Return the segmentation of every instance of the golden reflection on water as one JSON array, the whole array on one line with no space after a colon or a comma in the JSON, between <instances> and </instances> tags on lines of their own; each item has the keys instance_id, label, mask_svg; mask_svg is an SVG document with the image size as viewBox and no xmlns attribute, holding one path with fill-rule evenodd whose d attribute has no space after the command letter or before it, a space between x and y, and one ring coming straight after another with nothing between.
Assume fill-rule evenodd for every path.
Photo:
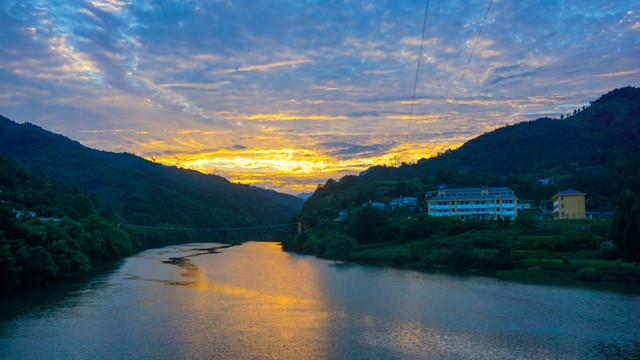
<instances>
[{"instance_id":1,"label":"golden reflection on water","mask_svg":"<svg viewBox=\"0 0 640 360\"><path fill-rule=\"evenodd\" d=\"M282 252L279 244L254 242L224 250L224 256L211 255L194 257L185 262L189 270L181 274L195 283L186 289L195 289L190 296L180 297L189 303L179 305L192 309L197 309L198 318L183 323L182 335L196 339L210 335L212 346L220 357L231 358L235 356L281 359L323 358L327 343L327 323L328 313L321 299L323 295L318 287L317 270L307 261L291 261L292 255ZM183 349L191 357L197 358L202 356L201 349ZM225 329L224 334L218 333L218 329ZM257 251L265 256L254 256Z\"/></svg>"}]
</instances>

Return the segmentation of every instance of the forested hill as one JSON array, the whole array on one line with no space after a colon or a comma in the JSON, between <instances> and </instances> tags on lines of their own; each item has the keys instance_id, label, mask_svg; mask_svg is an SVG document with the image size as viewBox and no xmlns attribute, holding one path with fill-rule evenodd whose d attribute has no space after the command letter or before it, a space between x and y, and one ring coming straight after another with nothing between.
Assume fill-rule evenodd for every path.
<instances>
[{"instance_id":1,"label":"forested hill","mask_svg":"<svg viewBox=\"0 0 640 360\"><path fill-rule=\"evenodd\" d=\"M284 223L301 207L302 201L296 197L245 185L234 184L219 176L203 174L195 171L165 166L148 161L131 154L107 152L88 148L63 136L45 130L29 123L18 124L0 115L0 154L16 160L27 169L44 175L54 180L76 185L82 190L95 194L129 222L144 225L170 225L201 228L236 227Z\"/></svg>"},{"instance_id":2,"label":"forested hill","mask_svg":"<svg viewBox=\"0 0 640 360\"><path fill-rule=\"evenodd\" d=\"M465 186L507 186L513 188L521 199L536 200L547 200L559 190L573 188L587 193L587 208L595 210L613 210L612 199L628 188L638 193L640 189L640 88L628 87L614 90L602 96L583 109L576 109L571 115L561 119L543 118L500 128L472 139L456 150L451 150L432 158L419 160L416 164L404 164L398 167L379 166L370 169L358 177L348 176L339 181L331 180L317 191L305 205L306 210L334 207L333 212L326 216L337 216L338 207L348 208L350 203L357 203L369 199L389 201L389 197L404 195L424 198L424 191L431 190L444 183L449 187ZM542 178L551 178L555 184L545 186L538 182Z\"/></svg>"},{"instance_id":3,"label":"forested hill","mask_svg":"<svg viewBox=\"0 0 640 360\"><path fill-rule=\"evenodd\" d=\"M420 160L417 164L389 170L376 168L369 172L371 176L431 176L445 169L466 175L481 174L494 174L501 177L512 175L540 177L572 178L570 182L578 182L574 187L582 187L584 177L598 176L598 183L603 176L610 175L623 164L638 168L640 144L640 88L627 87L612 91L602 96L588 107L574 110L573 114L563 119L542 118L501 128L472 139L456 150L450 151L433 158ZM639 183L633 173L627 173L630 177L609 178L606 185L617 194L620 189ZM583 183L587 187L592 187L590 183Z\"/></svg>"}]
</instances>

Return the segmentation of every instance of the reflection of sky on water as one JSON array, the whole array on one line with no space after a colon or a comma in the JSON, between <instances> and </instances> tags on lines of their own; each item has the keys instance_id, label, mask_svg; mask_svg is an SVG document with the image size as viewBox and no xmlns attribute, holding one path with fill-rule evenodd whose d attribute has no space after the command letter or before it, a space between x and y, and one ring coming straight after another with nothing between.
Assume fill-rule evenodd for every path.
<instances>
[{"instance_id":1,"label":"reflection of sky on water","mask_svg":"<svg viewBox=\"0 0 640 360\"><path fill-rule=\"evenodd\" d=\"M284 253L277 244L250 242L243 245L220 249L218 254L209 251L219 244L188 244L146 251L130 258L99 287L74 294L76 300L44 312L33 312L0 325L0 329L12 329L0 333L0 354L4 358L117 358L236 359L240 358L277 359L311 359L338 358L361 359L603 359L631 352L640 337L640 325L628 320L640 317L640 297L611 292L513 283L478 277L458 277L352 265L342 265L308 256Z\"/></svg>"}]
</instances>

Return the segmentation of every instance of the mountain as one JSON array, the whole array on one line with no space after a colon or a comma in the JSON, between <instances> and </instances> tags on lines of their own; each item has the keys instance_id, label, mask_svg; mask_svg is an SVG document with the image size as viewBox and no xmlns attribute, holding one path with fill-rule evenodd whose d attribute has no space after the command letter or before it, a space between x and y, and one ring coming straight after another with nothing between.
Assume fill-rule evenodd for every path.
<instances>
[{"instance_id":1,"label":"mountain","mask_svg":"<svg viewBox=\"0 0 640 360\"><path fill-rule=\"evenodd\" d=\"M615 198L625 189L640 192L640 88L626 87L611 91L582 109L576 109L572 115L561 119L544 118L503 127L469 140L457 150L449 150L432 158L422 159L414 164L404 164L398 167L379 166L371 168L357 176L347 176L338 181L330 180L318 189L306 203L301 215L304 222L314 222L321 218L335 218L341 208L346 209L370 200L387 201L396 196L412 196L423 199L425 191L435 190L442 183L449 187L508 186L514 190L519 198L539 202L548 201L557 191L569 188L578 189L587 194L587 209L612 211ZM542 178L553 180L553 184L545 185L540 182Z\"/></svg>"},{"instance_id":2,"label":"mountain","mask_svg":"<svg viewBox=\"0 0 640 360\"><path fill-rule=\"evenodd\" d=\"M301 199L305 200L312 196L313 194L313 192L304 192L296 195L295 196Z\"/></svg>"},{"instance_id":3,"label":"mountain","mask_svg":"<svg viewBox=\"0 0 640 360\"><path fill-rule=\"evenodd\" d=\"M441 168L454 169L462 174L484 173L502 176L509 175L550 177L570 174L577 177L587 168L602 167L612 170L620 162L637 161L640 148L640 89L629 87L612 91L595 101L587 108L574 111L574 115L561 119L543 118L497 129L469 141L455 151L449 151L434 158L420 160L417 164L395 170L394 176L433 175ZM627 185L639 184L633 179L624 179ZM376 169L368 173L375 176ZM598 173L600 169L596 169L590 175ZM617 181L622 179L609 179L609 181ZM625 185L611 187L617 189Z\"/></svg>"},{"instance_id":4,"label":"mountain","mask_svg":"<svg viewBox=\"0 0 640 360\"><path fill-rule=\"evenodd\" d=\"M243 227L284 223L301 207L302 201L293 196L251 186L232 183L217 175L208 175L196 171L166 166L148 161L131 154L102 151L88 148L59 134L52 133L30 123L18 124L0 115L0 154L16 160L25 168L54 180L75 185L80 189L95 194L129 222L142 225L173 225L182 227L211 228Z\"/></svg>"}]
</instances>

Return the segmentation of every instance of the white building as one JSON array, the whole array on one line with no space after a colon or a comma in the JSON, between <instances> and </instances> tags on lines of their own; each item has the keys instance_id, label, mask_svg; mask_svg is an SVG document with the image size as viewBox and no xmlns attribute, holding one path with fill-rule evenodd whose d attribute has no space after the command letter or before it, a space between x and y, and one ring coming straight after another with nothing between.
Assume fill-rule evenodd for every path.
<instances>
[{"instance_id":1,"label":"white building","mask_svg":"<svg viewBox=\"0 0 640 360\"><path fill-rule=\"evenodd\" d=\"M348 215L348 210L344 209L343 209L339 211L339 216L334 219L335 222L340 222L346 220Z\"/></svg>"},{"instance_id":2,"label":"white building","mask_svg":"<svg viewBox=\"0 0 640 360\"><path fill-rule=\"evenodd\" d=\"M372 201L373 200L369 200L369 202L363 204L362 206L364 207L369 206L378 208L383 210L387 207L385 203Z\"/></svg>"},{"instance_id":3,"label":"white building","mask_svg":"<svg viewBox=\"0 0 640 360\"><path fill-rule=\"evenodd\" d=\"M416 208L418 204L417 198L411 197L402 197L398 198L397 198L390 201L389 205L392 209L396 209L400 207Z\"/></svg>"},{"instance_id":4,"label":"white building","mask_svg":"<svg viewBox=\"0 0 640 360\"><path fill-rule=\"evenodd\" d=\"M443 188L439 190L437 195L427 200L427 210L429 215L434 216L457 216L463 219L470 217L489 219L507 218L514 219L517 215L517 198L511 189L504 187L483 187L479 188L457 188L447 189Z\"/></svg>"}]
</instances>

